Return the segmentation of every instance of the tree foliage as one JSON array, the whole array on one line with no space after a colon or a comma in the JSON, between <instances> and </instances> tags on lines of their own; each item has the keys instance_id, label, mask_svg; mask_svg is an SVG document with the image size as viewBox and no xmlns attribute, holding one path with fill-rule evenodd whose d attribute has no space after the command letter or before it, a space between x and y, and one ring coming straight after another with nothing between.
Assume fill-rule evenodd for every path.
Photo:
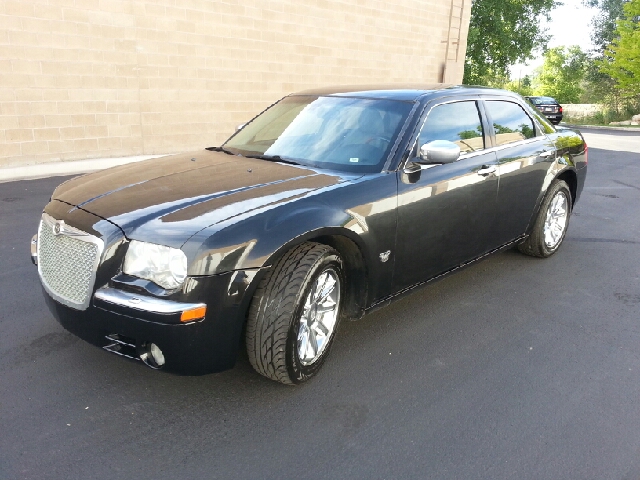
<instances>
[{"instance_id":1,"label":"tree foliage","mask_svg":"<svg viewBox=\"0 0 640 480\"><path fill-rule=\"evenodd\" d=\"M610 43L615 39L616 35L617 20L623 17L623 6L630 0L584 0L583 3L587 6L597 8L598 12L594 17L591 23L592 28L591 37L592 42L598 55L602 55Z\"/></svg>"},{"instance_id":2,"label":"tree foliage","mask_svg":"<svg viewBox=\"0 0 640 480\"><path fill-rule=\"evenodd\" d=\"M601 58L591 57L588 60L585 71L584 90L580 103L596 103L605 104L616 109L620 102L620 96L618 91L615 87L615 80L605 73L600 70L600 66Z\"/></svg>"},{"instance_id":3,"label":"tree foliage","mask_svg":"<svg viewBox=\"0 0 640 480\"><path fill-rule=\"evenodd\" d=\"M617 88L622 92L624 96L632 98L637 97L640 101L640 0L630 0L624 7L624 17L617 22L616 37L609 46L600 64L600 70L615 80Z\"/></svg>"},{"instance_id":4,"label":"tree foliage","mask_svg":"<svg viewBox=\"0 0 640 480\"><path fill-rule=\"evenodd\" d=\"M606 56L608 46L617 38L617 21L624 16L624 5L630 0L582 0L586 6L597 8L598 12L594 17L591 23L592 30L591 37L594 48L587 66L584 85L585 91L582 99L582 103L599 103L607 105L611 110L616 111L623 107L625 102L621 99L620 92L616 87L616 81L609 75L601 70L602 62L611 59Z\"/></svg>"},{"instance_id":5,"label":"tree foliage","mask_svg":"<svg viewBox=\"0 0 640 480\"><path fill-rule=\"evenodd\" d=\"M523 96L532 96L533 92L532 81L530 76L526 75L522 79L518 80L512 80L508 82L501 87L506 89L517 93Z\"/></svg>"},{"instance_id":6,"label":"tree foliage","mask_svg":"<svg viewBox=\"0 0 640 480\"><path fill-rule=\"evenodd\" d=\"M581 50L579 46L572 46L568 48L564 47L557 47L547 50L544 56L544 61L536 80L535 94L553 97L560 103L579 103L581 95L583 91L581 84L585 75L585 68L587 64L588 58L587 54Z\"/></svg>"},{"instance_id":7,"label":"tree foliage","mask_svg":"<svg viewBox=\"0 0 640 480\"><path fill-rule=\"evenodd\" d=\"M496 78L508 78L508 67L519 62L523 62L533 57L533 52L540 48L545 48L549 39L541 25L541 20L549 17L549 13L556 3L556 0L473 0L467 47L465 66L464 83L488 85Z\"/></svg>"}]
</instances>

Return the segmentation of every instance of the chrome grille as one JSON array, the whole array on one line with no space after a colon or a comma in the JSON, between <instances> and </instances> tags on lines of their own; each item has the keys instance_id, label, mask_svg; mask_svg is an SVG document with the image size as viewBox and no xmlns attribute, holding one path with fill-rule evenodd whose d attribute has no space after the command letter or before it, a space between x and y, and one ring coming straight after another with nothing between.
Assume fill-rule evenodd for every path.
<instances>
[{"instance_id":1,"label":"chrome grille","mask_svg":"<svg viewBox=\"0 0 640 480\"><path fill-rule=\"evenodd\" d=\"M97 266L103 249L103 242L96 237L64 224L64 222L58 222L47 214L43 214L38 237L38 270L44 287L53 298L62 303L73 308L83 310L88 307L92 290L94 285ZM61 228L59 233L53 233L57 223Z\"/></svg>"}]
</instances>

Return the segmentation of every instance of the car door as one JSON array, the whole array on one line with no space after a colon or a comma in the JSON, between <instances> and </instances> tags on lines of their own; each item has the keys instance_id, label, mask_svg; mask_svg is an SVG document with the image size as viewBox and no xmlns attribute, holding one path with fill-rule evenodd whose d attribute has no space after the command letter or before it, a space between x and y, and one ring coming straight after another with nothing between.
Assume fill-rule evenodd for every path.
<instances>
[{"instance_id":1,"label":"car door","mask_svg":"<svg viewBox=\"0 0 640 480\"><path fill-rule=\"evenodd\" d=\"M515 100L503 99L487 99L483 104L494 133L495 152L497 156L499 181L496 222L491 241L494 248L513 240L525 233L542 192L543 184L551 162L555 161L555 148L551 140L541 132L533 120Z\"/></svg>"},{"instance_id":2,"label":"car door","mask_svg":"<svg viewBox=\"0 0 640 480\"><path fill-rule=\"evenodd\" d=\"M462 155L456 162L446 164L422 166L421 170L415 173L407 173L400 168L398 172L398 221L394 277L394 288L400 289L419 283L453 268L486 252L489 244L490 229L495 215L498 184L496 173L497 166L495 152L486 150L488 146L487 124L483 124L478 101L469 100L441 103L426 107L427 114L408 158L413 158L421 145L434 140L449 140L460 146Z\"/></svg>"}]
</instances>

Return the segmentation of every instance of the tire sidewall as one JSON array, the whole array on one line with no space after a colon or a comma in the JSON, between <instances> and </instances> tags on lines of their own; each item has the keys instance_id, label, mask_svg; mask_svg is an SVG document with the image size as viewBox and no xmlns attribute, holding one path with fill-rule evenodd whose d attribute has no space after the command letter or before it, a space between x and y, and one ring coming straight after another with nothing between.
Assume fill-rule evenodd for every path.
<instances>
[{"instance_id":1,"label":"tire sidewall","mask_svg":"<svg viewBox=\"0 0 640 480\"><path fill-rule=\"evenodd\" d=\"M322 366L330 351L340 322L341 308L343 302L345 290L345 278L342 260L336 252L331 250L318 259L310 270L301 287L296 302L296 306L290 324L287 337L286 356L286 365L289 377L294 384L298 384L304 382L315 374ZM299 357L297 345L297 339L305 301L316 279L328 268L333 268L339 278L341 291L338 306L338 314L333 331L324 350L318 359L310 365L303 365Z\"/></svg>"},{"instance_id":2,"label":"tire sidewall","mask_svg":"<svg viewBox=\"0 0 640 480\"><path fill-rule=\"evenodd\" d=\"M562 244L568 230L572 208L572 199L571 194L567 185L564 181L557 181L552 187L542 206L538 228L538 235L542 252L545 257L550 256L558 250ZM544 230L547 212L553 200L559 192L563 193L567 201L567 207L568 211L565 226L561 238L555 246L551 247L546 246Z\"/></svg>"}]
</instances>

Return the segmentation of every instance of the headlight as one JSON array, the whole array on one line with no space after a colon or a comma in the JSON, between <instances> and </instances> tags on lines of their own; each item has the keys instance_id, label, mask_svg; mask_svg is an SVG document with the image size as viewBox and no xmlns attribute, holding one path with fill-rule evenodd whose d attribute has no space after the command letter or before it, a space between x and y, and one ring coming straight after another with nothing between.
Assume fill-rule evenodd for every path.
<instances>
[{"instance_id":1,"label":"headlight","mask_svg":"<svg viewBox=\"0 0 640 480\"><path fill-rule=\"evenodd\" d=\"M149 280L166 289L174 289L180 287L184 281L187 275L187 260L186 256L182 250L160 245L137 241L130 242L126 255L123 268L123 273Z\"/></svg>"}]
</instances>

